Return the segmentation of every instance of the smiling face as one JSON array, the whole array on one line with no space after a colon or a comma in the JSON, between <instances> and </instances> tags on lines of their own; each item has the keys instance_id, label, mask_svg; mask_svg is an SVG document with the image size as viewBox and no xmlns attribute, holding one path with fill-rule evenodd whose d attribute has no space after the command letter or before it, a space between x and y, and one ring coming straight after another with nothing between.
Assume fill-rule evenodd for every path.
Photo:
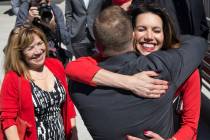
<instances>
[{"instance_id":1,"label":"smiling face","mask_svg":"<svg viewBox=\"0 0 210 140\"><path fill-rule=\"evenodd\" d=\"M148 13L144 13L137 16L134 31L134 38L136 41L135 47L141 54L146 55L147 55L158 50L162 48L164 40L163 25L163 23L160 17L159 16L149 12Z\"/></svg>"},{"instance_id":2,"label":"smiling face","mask_svg":"<svg viewBox=\"0 0 210 140\"><path fill-rule=\"evenodd\" d=\"M44 66L44 62L46 57L46 46L43 40L41 40L39 36L35 34L33 34L33 42L27 47L23 50L24 58L25 61L29 68L30 69L38 70L39 69L43 67Z\"/></svg>"}]
</instances>

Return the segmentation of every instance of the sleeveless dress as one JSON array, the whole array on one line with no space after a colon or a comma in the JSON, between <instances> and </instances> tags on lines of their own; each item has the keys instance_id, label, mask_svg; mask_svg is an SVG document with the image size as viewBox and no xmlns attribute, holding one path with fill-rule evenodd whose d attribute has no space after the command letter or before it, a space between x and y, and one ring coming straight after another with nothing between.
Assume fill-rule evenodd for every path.
<instances>
[{"instance_id":1,"label":"sleeveless dress","mask_svg":"<svg viewBox=\"0 0 210 140\"><path fill-rule=\"evenodd\" d=\"M59 80L55 78L54 86L53 90L49 92L43 90L39 87L32 81L31 80L32 94L32 100L34 105L35 115L36 126L37 130L38 140L64 140L65 138L64 128L63 121L61 114L61 106L63 102L64 102L66 98L66 94L64 88L61 84Z\"/></svg>"}]
</instances>

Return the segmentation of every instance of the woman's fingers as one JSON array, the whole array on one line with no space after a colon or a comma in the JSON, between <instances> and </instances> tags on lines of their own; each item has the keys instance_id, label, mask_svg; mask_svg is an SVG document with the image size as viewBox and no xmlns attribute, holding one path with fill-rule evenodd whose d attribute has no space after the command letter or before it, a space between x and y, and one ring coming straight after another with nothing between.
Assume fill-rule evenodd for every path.
<instances>
[{"instance_id":1,"label":"woman's fingers","mask_svg":"<svg viewBox=\"0 0 210 140\"><path fill-rule=\"evenodd\" d=\"M136 78L143 80L147 82L149 82L156 85L167 85L168 83L168 81L157 79L153 78L159 76L159 74L153 71L144 71L139 73L138 73L132 76L138 77Z\"/></svg>"},{"instance_id":2,"label":"woman's fingers","mask_svg":"<svg viewBox=\"0 0 210 140\"><path fill-rule=\"evenodd\" d=\"M128 135L126 136L126 140L144 140L142 139Z\"/></svg>"},{"instance_id":3,"label":"woman's fingers","mask_svg":"<svg viewBox=\"0 0 210 140\"><path fill-rule=\"evenodd\" d=\"M158 76L158 73L157 73L153 71L144 71L139 73L138 73L132 76L131 80L130 78L131 91L138 96L144 97L147 98L158 98L165 94L167 89L168 89L168 81L152 78Z\"/></svg>"},{"instance_id":4,"label":"woman's fingers","mask_svg":"<svg viewBox=\"0 0 210 140\"><path fill-rule=\"evenodd\" d=\"M151 138L149 139L151 140L164 140L160 135L151 131L145 131L144 134L145 135Z\"/></svg>"}]
</instances>

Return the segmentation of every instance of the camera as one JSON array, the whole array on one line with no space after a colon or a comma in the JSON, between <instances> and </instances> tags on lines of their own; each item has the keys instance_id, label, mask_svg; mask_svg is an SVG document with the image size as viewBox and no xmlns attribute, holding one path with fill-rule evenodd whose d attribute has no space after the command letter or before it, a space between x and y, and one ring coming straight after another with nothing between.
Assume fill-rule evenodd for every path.
<instances>
[{"instance_id":1,"label":"camera","mask_svg":"<svg viewBox=\"0 0 210 140\"><path fill-rule=\"evenodd\" d=\"M41 19L42 21L47 23L50 22L53 16L51 12L52 9L51 6L50 6L46 3L41 3L38 8L39 14L41 17Z\"/></svg>"},{"instance_id":2,"label":"camera","mask_svg":"<svg viewBox=\"0 0 210 140\"><path fill-rule=\"evenodd\" d=\"M36 22L40 23L41 21L47 23L49 23L51 20L53 16L51 12L52 11L52 7L45 2L41 2L40 4L40 1L36 0L31 0L30 6L33 6L38 7L39 14L41 18L42 19L36 18L35 17L34 22Z\"/></svg>"}]
</instances>

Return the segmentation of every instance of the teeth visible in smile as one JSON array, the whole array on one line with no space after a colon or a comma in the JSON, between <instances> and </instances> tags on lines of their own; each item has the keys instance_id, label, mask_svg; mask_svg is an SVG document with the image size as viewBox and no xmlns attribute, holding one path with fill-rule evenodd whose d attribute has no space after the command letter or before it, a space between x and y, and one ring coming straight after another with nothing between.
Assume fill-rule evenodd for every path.
<instances>
[{"instance_id":1,"label":"teeth visible in smile","mask_svg":"<svg viewBox=\"0 0 210 140\"><path fill-rule=\"evenodd\" d=\"M154 44L145 44L145 42L142 46L146 48L153 48L154 46Z\"/></svg>"}]
</instances>

